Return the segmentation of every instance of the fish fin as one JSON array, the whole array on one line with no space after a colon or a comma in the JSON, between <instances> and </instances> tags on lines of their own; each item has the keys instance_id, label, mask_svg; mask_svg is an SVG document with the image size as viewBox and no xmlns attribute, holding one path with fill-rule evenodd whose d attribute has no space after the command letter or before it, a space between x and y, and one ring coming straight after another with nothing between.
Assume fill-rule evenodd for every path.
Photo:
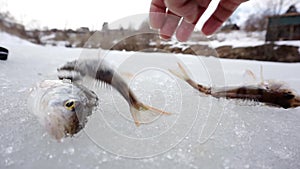
<instances>
[{"instance_id":1,"label":"fish fin","mask_svg":"<svg viewBox=\"0 0 300 169\"><path fill-rule=\"evenodd\" d=\"M177 63L179 68L181 71L182 72L177 72L174 70L169 69L169 72L173 74L175 76L181 79L186 81L189 80L190 80L190 78L186 71L180 63Z\"/></svg>"},{"instance_id":2,"label":"fish fin","mask_svg":"<svg viewBox=\"0 0 300 169\"><path fill-rule=\"evenodd\" d=\"M207 94L211 94L211 87L207 87L198 83L190 78L190 77L186 71L180 63L177 63L179 68L180 68L181 72L181 73L176 72L172 70L169 70L172 74L183 80L189 84L190 86L199 91L202 93Z\"/></svg>"},{"instance_id":3,"label":"fish fin","mask_svg":"<svg viewBox=\"0 0 300 169\"><path fill-rule=\"evenodd\" d=\"M264 66L260 65L260 81L261 79L260 86L261 86L268 89L274 90L278 90L284 88L289 88L287 84L285 82L276 80L265 80L264 78L263 71L263 67Z\"/></svg>"},{"instance_id":4,"label":"fish fin","mask_svg":"<svg viewBox=\"0 0 300 169\"><path fill-rule=\"evenodd\" d=\"M133 78L134 75L131 73L126 72L122 72L121 75L129 79Z\"/></svg>"},{"instance_id":5,"label":"fish fin","mask_svg":"<svg viewBox=\"0 0 300 169\"><path fill-rule=\"evenodd\" d=\"M96 79L96 83L94 85L95 88L99 87L105 89L111 88L110 87L110 85L105 82L97 80Z\"/></svg>"},{"instance_id":6,"label":"fish fin","mask_svg":"<svg viewBox=\"0 0 300 169\"><path fill-rule=\"evenodd\" d=\"M76 64L77 66L77 60L73 60L75 61L70 61L66 63L62 66L58 68L57 69L58 72L64 70L70 71L74 71L75 69Z\"/></svg>"},{"instance_id":7,"label":"fish fin","mask_svg":"<svg viewBox=\"0 0 300 169\"><path fill-rule=\"evenodd\" d=\"M178 72L177 72L174 70L169 69L169 72L172 73L172 74L180 79L185 80L184 76Z\"/></svg>"},{"instance_id":8,"label":"fish fin","mask_svg":"<svg viewBox=\"0 0 300 169\"><path fill-rule=\"evenodd\" d=\"M140 103L139 104L131 105L130 108L131 113L135 124L138 128L141 124L144 124L149 123L144 120L143 119L143 113L148 114L155 113L157 115L161 115L159 114L166 115L171 115L171 113L167 112L151 106ZM147 112L148 111L150 112Z\"/></svg>"},{"instance_id":9,"label":"fish fin","mask_svg":"<svg viewBox=\"0 0 300 169\"><path fill-rule=\"evenodd\" d=\"M103 89L110 89L111 87L112 86L104 81L98 80L93 78L89 76L84 76L82 80L84 82L84 86L85 86L92 89L92 90L96 89L95 90L100 88Z\"/></svg>"},{"instance_id":10,"label":"fish fin","mask_svg":"<svg viewBox=\"0 0 300 169\"><path fill-rule=\"evenodd\" d=\"M260 84L263 85L265 84L265 82L263 74L263 67L264 66L260 65L260 80L261 80Z\"/></svg>"},{"instance_id":11,"label":"fish fin","mask_svg":"<svg viewBox=\"0 0 300 169\"><path fill-rule=\"evenodd\" d=\"M72 81L78 81L82 79L81 75L77 72L73 70L74 71L70 70L60 70L59 69L58 74L57 76L59 80L68 79Z\"/></svg>"},{"instance_id":12,"label":"fish fin","mask_svg":"<svg viewBox=\"0 0 300 169\"><path fill-rule=\"evenodd\" d=\"M246 69L243 75L243 85L256 85L260 83L257 79L254 73L252 73L254 72L248 69Z\"/></svg>"}]
</instances>

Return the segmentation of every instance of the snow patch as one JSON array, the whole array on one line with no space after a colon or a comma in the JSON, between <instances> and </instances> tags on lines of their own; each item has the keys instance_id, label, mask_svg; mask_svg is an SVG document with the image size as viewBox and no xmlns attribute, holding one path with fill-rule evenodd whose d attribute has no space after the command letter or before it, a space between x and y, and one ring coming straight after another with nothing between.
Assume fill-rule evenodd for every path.
<instances>
[{"instance_id":1,"label":"snow patch","mask_svg":"<svg viewBox=\"0 0 300 169\"><path fill-rule=\"evenodd\" d=\"M4 46L19 45L35 46L36 46L36 45L26 40L20 38L16 36L14 36L4 32L0 32L0 47L1 45Z\"/></svg>"}]
</instances>

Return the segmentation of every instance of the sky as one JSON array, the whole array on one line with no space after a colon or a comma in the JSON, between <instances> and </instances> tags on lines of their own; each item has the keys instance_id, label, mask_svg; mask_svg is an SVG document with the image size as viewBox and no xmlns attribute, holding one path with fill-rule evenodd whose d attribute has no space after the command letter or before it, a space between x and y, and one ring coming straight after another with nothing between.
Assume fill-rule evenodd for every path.
<instances>
[{"instance_id":1,"label":"sky","mask_svg":"<svg viewBox=\"0 0 300 169\"><path fill-rule=\"evenodd\" d=\"M103 22L113 22L121 18L132 15L143 13L147 13L149 10L150 0L127 0L129 1L121 0L0 0L0 11L8 11L20 22L29 27L34 27L38 26L42 28L42 27L47 26L50 28L76 28L84 26L93 29L97 29L102 28Z\"/></svg>"},{"instance_id":2,"label":"sky","mask_svg":"<svg viewBox=\"0 0 300 169\"><path fill-rule=\"evenodd\" d=\"M127 27L130 23L134 25L139 25L143 20L147 19L151 0L80 0L0 0L0 12L9 11L16 19L19 23L23 24L28 28L38 28L42 29L46 27L49 28L57 28L61 29L70 28L75 29L81 27L88 27L93 30L99 30L102 28L103 22L108 22L117 28L119 28L121 23L123 27ZM212 9L206 12L207 17L214 10L219 0L213 0ZM200 28L206 19L204 17L196 27ZM143 14L143 17L129 17L138 14Z\"/></svg>"},{"instance_id":3,"label":"sky","mask_svg":"<svg viewBox=\"0 0 300 169\"><path fill-rule=\"evenodd\" d=\"M81 27L88 27L93 30L99 30L102 28L103 22L108 22L117 28L121 25L126 28L130 23L137 26L141 21L146 19L148 15L151 0L0 0L0 12L8 11L16 18L18 22L24 24L28 28L38 28L42 29L45 27L51 28L68 29L70 28L75 29ZM241 5L235 13L238 25L243 23L251 13L255 13L257 9L256 5L259 0L251 0ZM199 30L208 17L214 10L220 0L213 0L211 6L201 19L197 26ZM129 17L138 14L144 14L143 16L137 17Z\"/></svg>"}]
</instances>

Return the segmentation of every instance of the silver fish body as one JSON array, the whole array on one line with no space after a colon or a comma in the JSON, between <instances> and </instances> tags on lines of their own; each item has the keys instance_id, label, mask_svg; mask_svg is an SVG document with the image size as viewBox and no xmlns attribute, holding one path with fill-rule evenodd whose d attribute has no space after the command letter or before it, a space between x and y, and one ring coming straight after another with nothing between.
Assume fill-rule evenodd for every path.
<instances>
[{"instance_id":1,"label":"silver fish body","mask_svg":"<svg viewBox=\"0 0 300 169\"><path fill-rule=\"evenodd\" d=\"M81 130L85 125L87 121L87 118L92 112L97 105L97 98L96 94L83 86L66 80L44 80L31 89L28 101L28 105L29 109L33 114L37 116L39 121L46 129L49 134L56 139L60 140L64 137L68 136L72 136Z\"/></svg>"},{"instance_id":2,"label":"silver fish body","mask_svg":"<svg viewBox=\"0 0 300 169\"><path fill-rule=\"evenodd\" d=\"M145 104L139 101L122 76L112 68L113 67L104 60L92 59L86 59L82 60L78 60L67 63L58 69L58 76L60 80L46 80L41 82L35 87L32 90L29 97L28 103L30 111L37 116L40 122L46 129L48 133L56 139L60 140L64 137L73 135L80 131L85 125L87 121L87 117L91 114L93 110L97 105L97 101L98 99L95 93L86 87L89 82L86 78L110 85L118 91L128 103L132 116L136 125L138 126L142 123L147 123L141 118L148 113L144 113L148 111L156 113L157 115L162 114L171 114L167 112Z\"/></svg>"},{"instance_id":3,"label":"silver fish body","mask_svg":"<svg viewBox=\"0 0 300 169\"><path fill-rule=\"evenodd\" d=\"M85 58L87 59L82 59L69 62L57 69L58 71L58 79L69 79L75 82L80 83L84 85L83 79L87 77L90 79L98 81L102 83L107 84L111 86L119 92L127 102L129 106L132 116L137 127L141 124L148 123L143 118L147 116L147 111L158 114L170 114L170 113L151 106L141 102L130 88L123 77L114 69L112 65L105 60L100 58Z\"/></svg>"}]
</instances>

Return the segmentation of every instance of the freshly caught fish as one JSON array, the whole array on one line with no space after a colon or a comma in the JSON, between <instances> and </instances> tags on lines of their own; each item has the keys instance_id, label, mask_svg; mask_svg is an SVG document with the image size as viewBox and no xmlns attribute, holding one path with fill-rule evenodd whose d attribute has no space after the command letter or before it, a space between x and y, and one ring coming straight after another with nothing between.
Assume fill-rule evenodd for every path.
<instances>
[{"instance_id":1,"label":"freshly caught fish","mask_svg":"<svg viewBox=\"0 0 300 169\"><path fill-rule=\"evenodd\" d=\"M87 117L90 115L97 105L98 97L94 92L85 87L82 81L85 76L112 86L122 95L129 105L132 116L136 125L138 126L144 122L140 120L143 112L148 111L160 114L171 114L167 112L145 104L139 101L129 87L123 78L115 71L111 67L108 63L102 60L92 59L83 60L68 62L58 69L58 78L61 80L45 80L39 83L31 90L28 102L29 108L38 118L41 124L44 125L48 133L56 139L60 141L63 137L72 136L81 130L85 125L87 121Z\"/></svg>"},{"instance_id":2,"label":"freshly caught fish","mask_svg":"<svg viewBox=\"0 0 300 169\"><path fill-rule=\"evenodd\" d=\"M120 93L129 104L131 113L135 123L138 127L143 122L140 120L144 111L148 111L160 114L171 114L167 112L145 104L138 100L125 81L118 73L113 70L109 64L102 60L94 59L87 59L78 61L68 62L63 66L57 69L58 71L58 76L60 80L45 80L39 83L31 90L28 102L29 108L38 118L41 124L44 125L48 133L56 139L60 141L63 137L72 136L81 130L85 125L87 121L87 117L92 114L92 112L97 105L98 98L95 93L84 86L83 81L84 77L89 77L96 81L100 81L113 87Z\"/></svg>"},{"instance_id":3,"label":"freshly caught fish","mask_svg":"<svg viewBox=\"0 0 300 169\"><path fill-rule=\"evenodd\" d=\"M136 125L138 126L142 123L145 123L141 119L143 112L148 111L153 112L159 114L170 114L170 113L145 104L139 101L133 92L123 78L119 73L115 71L109 63L102 59L86 59L82 60L69 62L62 66L63 67L58 68L58 72L68 71L74 73L64 74L58 74L59 79L69 79L75 82L82 83L80 82L85 76L90 78L110 85L120 93L129 105L131 114Z\"/></svg>"},{"instance_id":4,"label":"freshly caught fish","mask_svg":"<svg viewBox=\"0 0 300 169\"><path fill-rule=\"evenodd\" d=\"M44 80L31 89L28 101L28 106L30 111L37 116L40 122L46 129L49 134L57 140L61 140L64 136L72 136L81 130L85 125L87 121L87 117L92 114L92 112L97 105L98 98L95 93L81 85L75 84L77 83L72 83L68 80Z\"/></svg>"},{"instance_id":5,"label":"freshly caught fish","mask_svg":"<svg viewBox=\"0 0 300 169\"><path fill-rule=\"evenodd\" d=\"M244 86L238 87L227 87L219 89L212 89L211 87L207 87L200 84L191 79L181 64L178 63L178 66L181 71L181 73L171 70L169 70L172 74L185 81L191 86L200 92L214 97L219 98L240 99L252 100L260 102L270 106L281 107L286 109L289 108L294 108L300 106L300 97L287 88L283 88L281 84L263 83L259 85Z\"/></svg>"}]
</instances>

